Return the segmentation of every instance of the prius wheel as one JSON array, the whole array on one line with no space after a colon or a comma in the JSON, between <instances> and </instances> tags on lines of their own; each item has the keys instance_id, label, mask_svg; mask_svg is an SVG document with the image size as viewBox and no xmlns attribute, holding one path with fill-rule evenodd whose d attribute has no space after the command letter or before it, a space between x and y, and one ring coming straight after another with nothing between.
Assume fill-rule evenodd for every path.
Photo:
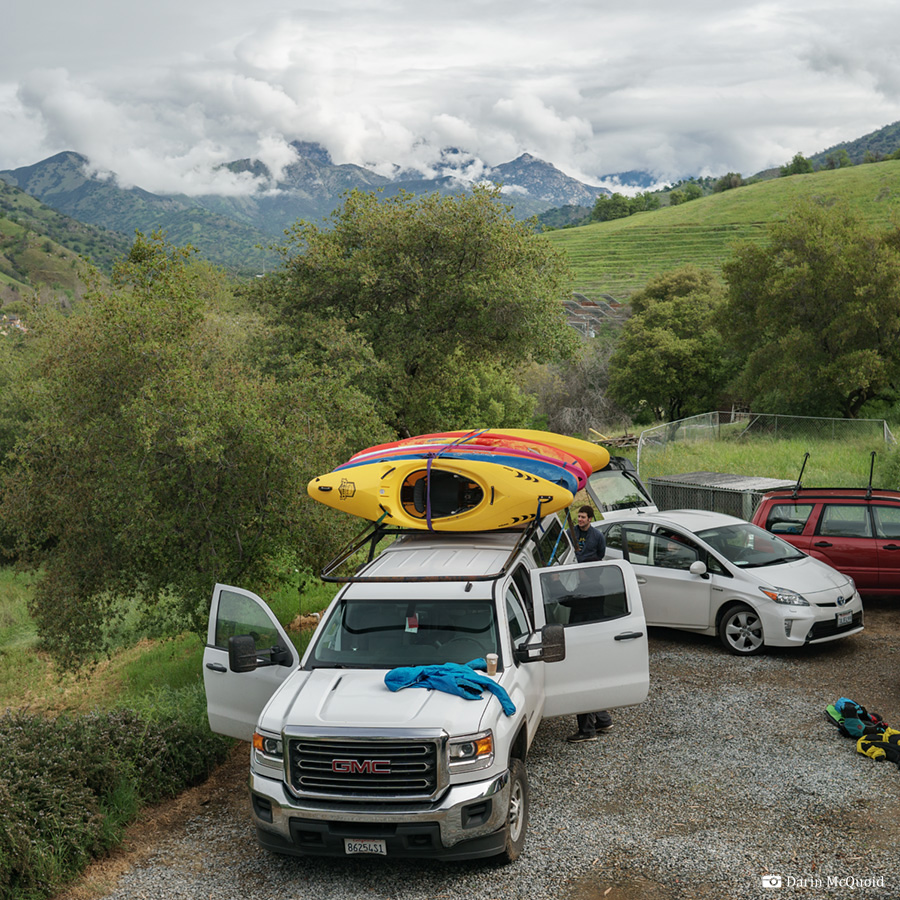
<instances>
[{"instance_id":1,"label":"prius wheel","mask_svg":"<svg viewBox=\"0 0 900 900\"><path fill-rule=\"evenodd\" d=\"M522 760L514 758L510 760L510 795L506 831L506 843L501 855L501 862L507 863L515 861L520 855L524 846L528 823L529 789L525 766Z\"/></svg>"},{"instance_id":2,"label":"prius wheel","mask_svg":"<svg viewBox=\"0 0 900 900\"><path fill-rule=\"evenodd\" d=\"M763 625L759 614L749 606L742 604L737 604L729 608L721 618L718 629L718 633L721 641L730 652L737 655L746 656L757 654L763 649L764 643Z\"/></svg>"}]
</instances>

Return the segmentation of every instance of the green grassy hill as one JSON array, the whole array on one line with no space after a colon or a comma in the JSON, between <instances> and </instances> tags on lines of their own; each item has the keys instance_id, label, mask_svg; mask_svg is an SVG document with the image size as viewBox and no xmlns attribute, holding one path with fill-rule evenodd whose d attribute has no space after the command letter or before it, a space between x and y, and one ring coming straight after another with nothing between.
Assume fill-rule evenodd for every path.
<instances>
[{"instance_id":1,"label":"green grassy hill","mask_svg":"<svg viewBox=\"0 0 900 900\"><path fill-rule=\"evenodd\" d=\"M110 272L113 261L126 254L131 243L128 238L76 220L48 208L31 196L0 180L0 302L5 306L24 300L35 290L43 298L66 302L77 298L84 290L84 261L89 260L102 271Z\"/></svg>"},{"instance_id":2,"label":"green grassy hill","mask_svg":"<svg viewBox=\"0 0 900 900\"><path fill-rule=\"evenodd\" d=\"M763 181L675 206L592 225L547 232L546 237L569 255L575 274L573 289L594 298L603 292L623 301L657 275L691 262L703 268L718 268L730 253L732 244L739 239L765 240L767 224L784 218L791 207L801 199L843 200L860 210L865 219L877 227L889 226L894 216L900 222L900 160Z\"/></svg>"}]
</instances>

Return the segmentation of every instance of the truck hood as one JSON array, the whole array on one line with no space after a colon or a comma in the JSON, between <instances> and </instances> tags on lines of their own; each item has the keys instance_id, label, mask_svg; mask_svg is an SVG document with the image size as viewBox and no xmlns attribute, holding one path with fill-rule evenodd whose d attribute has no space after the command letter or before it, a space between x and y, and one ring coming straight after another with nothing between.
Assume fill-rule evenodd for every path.
<instances>
[{"instance_id":1,"label":"truck hood","mask_svg":"<svg viewBox=\"0 0 900 900\"><path fill-rule=\"evenodd\" d=\"M420 688L406 688L392 693L384 683L385 670L317 668L311 671L296 670L272 697L260 716L260 726L268 732L280 733L285 726L300 727L375 727L443 729L450 735L470 734L480 730L481 722L489 703L495 703L500 711L499 701L487 690L480 699L470 700L454 694Z\"/></svg>"}]
</instances>

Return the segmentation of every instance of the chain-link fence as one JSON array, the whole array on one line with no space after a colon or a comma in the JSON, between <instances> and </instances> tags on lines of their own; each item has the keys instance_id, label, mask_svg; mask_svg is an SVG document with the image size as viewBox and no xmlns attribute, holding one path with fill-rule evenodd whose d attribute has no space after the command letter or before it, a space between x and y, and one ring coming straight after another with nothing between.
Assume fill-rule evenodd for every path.
<instances>
[{"instance_id":1,"label":"chain-link fence","mask_svg":"<svg viewBox=\"0 0 900 900\"><path fill-rule=\"evenodd\" d=\"M637 468L642 477L658 474L653 460L675 442L758 441L807 441L883 442L887 448L895 443L893 434L884 419L854 419L822 418L759 413L733 412L712 412L668 423L642 432L639 439L637 453Z\"/></svg>"}]
</instances>

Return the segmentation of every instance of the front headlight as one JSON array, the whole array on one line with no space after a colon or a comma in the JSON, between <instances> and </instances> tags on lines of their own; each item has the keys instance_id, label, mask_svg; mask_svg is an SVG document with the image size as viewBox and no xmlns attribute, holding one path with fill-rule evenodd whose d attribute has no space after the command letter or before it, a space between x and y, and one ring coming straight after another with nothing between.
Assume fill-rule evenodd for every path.
<instances>
[{"instance_id":1,"label":"front headlight","mask_svg":"<svg viewBox=\"0 0 900 900\"><path fill-rule=\"evenodd\" d=\"M279 771L283 768L283 743L280 737L262 734L257 731L253 733L252 742L256 763L260 766Z\"/></svg>"},{"instance_id":2,"label":"front headlight","mask_svg":"<svg viewBox=\"0 0 900 900\"><path fill-rule=\"evenodd\" d=\"M760 586L760 591L764 593L768 598L779 604L797 606L810 606L809 602L801 595L793 591L782 588L767 588Z\"/></svg>"},{"instance_id":3,"label":"front headlight","mask_svg":"<svg viewBox=\"0 0 900 900\"><path fill-rule=\"evenodd\" d=\"M452 739L449 743L449 764L452 771L463 771L486 768L493 764L494 757L492 732L488 730L480 733Z\"/></svg>"}]
</instances>

